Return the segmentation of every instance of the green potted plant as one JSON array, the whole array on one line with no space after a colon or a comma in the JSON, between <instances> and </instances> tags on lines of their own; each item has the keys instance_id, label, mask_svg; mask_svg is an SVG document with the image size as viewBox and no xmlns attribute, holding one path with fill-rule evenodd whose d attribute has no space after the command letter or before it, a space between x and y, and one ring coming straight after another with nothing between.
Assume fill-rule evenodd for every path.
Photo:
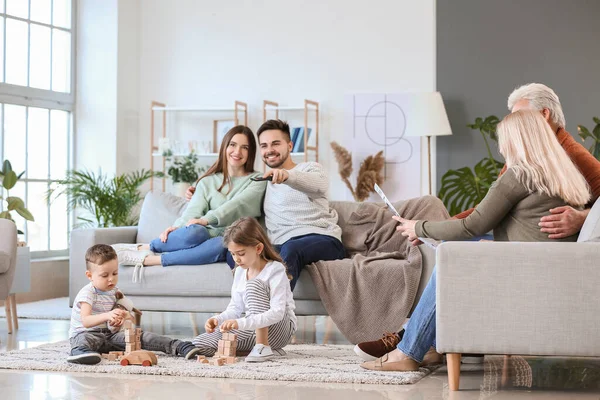
<instances>
[{"instance_id":1,"label":"green potted plant","mask_svg":"<svg viewBox=\"0 0 600 400\"><path fill-rule=\"evenodd\" d=\"M578 131L579 135L584 143L589 137L594 141L589 149L589 151L596 159L600 160L600 118L596 117L593 117L593 121L597 124L594 128L591 133L584 125L578 125Z\"/></svg>"},{"instance_id":2,"label":"green potted plant","mask_svg":"<svg viewBox=\"0 0 600 400\"><path fill-rule=\"evenodd\" d=\"M14 222L11 212L14 211L20 215L26 220L30 221L34 221L34 217L25 206L24 202L21 198L14 196L10 196L9 192L16 184L26 171L24 171L17 175L12 169L10 161L6 160L3 163L0 173L0 177L2 180L2 191L0 191L0 201L2 201L2 210L0 213L0 218L8 219ZM24 233L18 229L18 234L22 234ZM4 195L4 191L7 193Z\"/></svg>"},{"instance_id":3,"label":"green potted plant","mask_svg":"<svg viewBox=\"0 0 600 400\"><path fill-rule=\"evenodd\" d=\"M465 167L456 170L452 169L448 170L442 177L441 186L438 196L444 203L450 215L455 215L478 204L486 195L491 185L497 178L501 170L503 163L493 158L488 139L497 141L496 128L499 121L498 117L492 115L485 118L485 119L478 117L473 124L467 124L468 128L479 130L486 145L488 156L479 161L473 168Z\"/></svg>"},{"instance_id":4,"label":"green potted plant","mask_svg":"<svg viewBox=\"0 0 600 400\"><path fill-rule=\"evenodd\" d=\"M139 217L135 212L136 207L143 198L138 188L154 175L151 171L142 170L111 177L101 172L97 174L86 170L82 171L73 170L67 172L66 178L56 182L57 186L48 191L47 196L50 200L62 195L68 196L68 207L69 211L76 209L87 212L83 215L78 215L77 219L81 222L76 226L89 227L100 227L98 228L136 225Z\"/></svg>"},{"instance_id":5,"label":"green potted plant","mask_svg":"<svg viewBox=\"0 0 600 400\"><path fill-rule=\"evenodd\" d=\"M189 186L195 183L199 176L207 169L204 167L198 167L198 155L192 150L188 155L182 156L174 156L172 150L166 150L163 154L167 163L167 170L166 174L171 177L173 184L173 193L182 197L184 196ZM165 177L165 174L158 172L157 176Z\"/></svg>"}]
</instances>

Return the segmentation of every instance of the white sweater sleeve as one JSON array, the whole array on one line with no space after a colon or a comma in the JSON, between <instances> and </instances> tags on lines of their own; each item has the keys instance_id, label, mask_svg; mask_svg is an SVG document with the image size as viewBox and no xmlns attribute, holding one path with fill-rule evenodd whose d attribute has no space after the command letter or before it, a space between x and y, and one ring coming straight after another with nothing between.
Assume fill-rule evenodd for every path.
<instances>
[{"instance_id":1,"label":"white sweater sleeve","mask_svg":"<svg viewBox=\"0 0 600 400\"><path fill-rule=\"evenodd\" d=\"M243 297L241 293L235 289L238 285L239 281L243 278L245 271L240 268L238 268L234 277L234 282L232 286L231 299L229 304L225 311L224 311L216 317L219 325L220 325L226 320L232 319L236 319L241 317L245 309L244 304Z\"/></svg>"},{"instance_id":2,"label":"white sweater sleeve","mask_svg":"<svg viewBox=\"0 0 600 400\"><path fill-rule=\"evenodd\" d=\"M237 319L238 327L241 330L253 330L270 326L280 321L285 317L287 302L287 290L290 290L290 284L283 265L279 263L280 268L277 268L269 278L267 283L270 290L270 309L264 313L251 315Z\"/></svg>"},{"instance_id":3,"label":"white sweater sleeve","mask_svg":"<svg viewBox=\"0 0 600 400\"><path fill-rule=\"evenodd\" d=\"M323 167L319 164L315 162L310 162L305 170L302 171L294 169L288 171L289 178L283 183L308 195L327 196L329 185L328 177Z\"/></svg>"}]
</instances>

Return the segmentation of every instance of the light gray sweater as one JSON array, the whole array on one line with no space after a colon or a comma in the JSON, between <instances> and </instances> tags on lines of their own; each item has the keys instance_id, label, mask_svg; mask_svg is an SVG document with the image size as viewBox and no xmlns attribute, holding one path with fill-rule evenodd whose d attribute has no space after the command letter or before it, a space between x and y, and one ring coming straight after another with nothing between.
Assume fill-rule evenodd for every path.
<instances>
[{"instance_id":1,"label":"light gray sweater","mask_svg":"<svg viewBox=\"0 0 600 400\"><path fill-rule=\"evenodd\" d=\"M315 162L298 163L293 169L288 171L289 177L287 181L282 184L268 183L264 203L265 222L269 237L273 244L280 245L294 237L310 234L318 234L332 236L341 241L341 228L337 225L338 217L337 212L329 207L328 194L329 181L326 173L321 165Z\"/></svg>"}]
</instances>

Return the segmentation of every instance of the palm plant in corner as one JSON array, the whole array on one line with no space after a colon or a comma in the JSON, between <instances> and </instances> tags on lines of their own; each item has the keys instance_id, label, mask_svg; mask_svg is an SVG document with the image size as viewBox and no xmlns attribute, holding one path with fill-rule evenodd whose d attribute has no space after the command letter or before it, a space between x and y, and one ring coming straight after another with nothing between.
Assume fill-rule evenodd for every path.
<instances>
[{"instance_id":1,"label":"palm plant in corner","mask_svg":"<svg viewBox=\"0 0 600 400\"><path fill-rule=\"evenodd\" d=\"M66 178L56 182L57 186L50 189L47 193L47 198L51 199L65 194L68 198L68 210L71 211L76 209L84 213L77 216L79 222L76 227L96 227L101 228L137 225L138 216L134 212L135 207L141 202L142 196L139 190L141 186L154 175L151 171L142 170L110 177L100 171L98 174L85 170L81 171L73 170L67 172Z\"/></svg>"},{"instance_id":2,"label":"palm plant in corner","mask_svg":"<svg viewBox=\"0 0 600 400\"><path fill-rule=\"evenodd\" d=\"M383 155L383 150L374 155L368 156L361 164L357 178L356 188L353 187L349 179L353 171L352 162L352 156L350 152L335 142L331 142L331 146L334 152L336 160L338 164L338 169L343 182L346 184L356 201L361 202L367 199L374 190L374 184L381 185L384 181L382 172L385 162Z\"/></svg>"},{"instance_id":3,"label":"palm plant in corner","mask_svg":"<svg viewBox=\"0 0 600 400\"><path fill-rule=\"evenodd\" d=\"M597 124L591 132L583 125L578 125L578 131L579 135L584 143L586 139L590 138L593 140L593 144L589 149L590 153L597 159L600 160L600 118L596 117L593 117L593 121Z\"/></svg>"}]
</instances>

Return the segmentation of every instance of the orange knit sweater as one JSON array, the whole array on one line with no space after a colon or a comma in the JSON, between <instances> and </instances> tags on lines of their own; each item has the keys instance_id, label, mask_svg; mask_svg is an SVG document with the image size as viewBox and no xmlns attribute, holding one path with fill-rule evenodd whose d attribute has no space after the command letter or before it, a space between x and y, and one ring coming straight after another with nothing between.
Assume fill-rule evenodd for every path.
<instances>
[{"instance_id":1,"label":"orange knit sweater","mask_svg":"<svg viewBox=\"0 0 600 400\"><path fill-rule=\"evenodd\" d=\"M591 205L600 195L600 163L583 145L579 143L563 128L559 128L557 135L558 141L565 150L573 162L580 171L590 186L592 196ZM461 219L465 218L473 212L476 208L472 208L456 215L452 218ZM505 164L499 175L503 174L507 168Z\"/></svg>"}]
</instances>

